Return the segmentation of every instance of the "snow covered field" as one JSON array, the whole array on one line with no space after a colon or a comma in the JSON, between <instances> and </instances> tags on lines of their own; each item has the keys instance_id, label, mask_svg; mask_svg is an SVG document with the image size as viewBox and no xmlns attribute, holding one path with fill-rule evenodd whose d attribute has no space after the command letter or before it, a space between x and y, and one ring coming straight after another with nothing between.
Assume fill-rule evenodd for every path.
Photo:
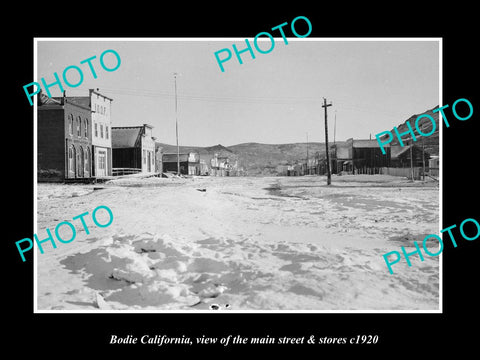
<instances>
[{"instance_id":1,"label":"snow covered field","mask_svg":"<svg viewBox=\"0 0 480 360\"><path fill-rule=\"evenodd\" d=\"M280 310L439 310L439 259L426 256L423 262L416 256L411 257L412 267L408 267L404 260L394 265L394 275L390 274L382 257L384 253L413 245L414 239L421 243L425 235L439 233L439 190L436 184L411 183L404 179L381 175L333 176L332 186L327 187L325 177L301 177L227 178L199 177L187 179L145 178L133 177L113 180L106 184L84 185L37 184L37 233L40 239L46 238L45 227L53 231L60 221L72 221L77 226L77 238L69 244L57 243L57 250L45 243L43 255L37 249L37 310L83 310L92 311L115 310ZM85 218L91 234L86 234L79 220L71 220L75 216L101 205L109 206L114 215L114 222L107 228L95 227L90 215Z\"/></svg>"}]
</instances>

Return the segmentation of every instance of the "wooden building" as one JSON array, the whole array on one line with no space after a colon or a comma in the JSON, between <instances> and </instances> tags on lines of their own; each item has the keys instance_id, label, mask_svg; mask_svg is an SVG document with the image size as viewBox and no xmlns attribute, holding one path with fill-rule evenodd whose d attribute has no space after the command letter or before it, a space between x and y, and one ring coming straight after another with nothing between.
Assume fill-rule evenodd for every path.
<instances>
[{"instance_id":1,"label":"wooden building","mask_svg":"<svg viewBox=\"0 0 480 360\"><path fill-rule=\"evenodd\" d=\"M177 173L178 164L177 157L179 160L180 170L180 174L187 175L201 175L201 170L200 157L198 153L194 152L188 153L180 153L178 158L176 152L173 154L163 154L162 158L163 172L172 172Z\"/></svg>"},{"instance_id":2,"label":"wooden building","mask_svg":"<svg viewBox=\"0 0 480 360\"><path fill-rule=\"evenodd\" d=\"M412 144L414 145L408 145L401 147L400 145L396 145L391 147L391 167L404 168L413 166L414 167L422 167L424 163L427 169L429 165L430 154L426 151L423 150L421 145ZM424 156L425 160L422 160L422 156ZM411 160L413 156L413 162Z\"/></svg>"},{"instance_id":3,"label":"wooden building","mask_svg":"<svg viewBox=\"0 0 480 360\"><path fill-rule=\"evenodd\" d=\"M217 153L215 153L213 157L210 160L211 175L216 176L230 176L232 168L232 164L230 164L230 160L229 157L225 156L221 156Z\"/></svg>"},{"instance_id":4,"label":"wooden building","mask_svg":"<svg viewBox=\"0 0 480 360\"><path fill-rule=\"evenodd\" d=\"M355 140L351 138L346 141L346 142L333 145L331 151L331 165L332 173L363 174L377 174L381 173L381 168L390 166L391 153L389 144L385 145L384 146L386 153L384 156L377 141L378 140Z\"/></svg>"},{"instance_id":5,"label":"wooden building","mask_svg":"<svg viewBox=\"0 0 480 360\"><path fill-rule=\"evenodd\" d=\"M200 175L205 176L206 176L210 174L210 169L205 160L204 159L200 159Z\"/></svg>"},{"instance_id":6,"label":"wooden building","mask_svg":"<svg viewBox=\"0 0 480 360\"><path fill-rule=\"evenodd\" d=\"M70 101L64 97L56 99L50 98L41 93L37 106L37 181L55 181L59 182L70 181L88 181L92 179L91 148L91 112L89 108Z\"/></svg>"},{"instance_id":7,"label":"wooden building","mask_svg":"<svg viewBox=\"0 0 480 360\"><path fill-rule=\"evenodd\" d=\"M439 162L439 156L431 156L431 157L428 162L428 171L431 176L439 177L439 168L440 167Z\"/></svg>"},{"instance_id":8,"label":"wooden building","mask_svg":"<svg viewBox=\"0 0 480 360\"><path fill-rule=\"evenodd\" d=\"M92 175L97 178L107 177L112 175L112 144L111 127L112 121L111 117L112 99L102 94L98 90L89 89L89 96L67 96L68 102L73 102L88 108L91 110L91 117L90 128L92 143Z\"/></svg>"},{"instance_id":9,"label":"wooden building","mask_svg":"<svg viewBox=\"0 0 480 360\"><path fill-rule=\"evenodd\" d=\"M140 126L112 127L112 169L113 175L115 175L144 172L145 173L155 173L155 139L152 135L152 125L144 124Z\"/></svg>"},{"instance_id":10,"label":"wooden building","mask_svg":"<svg viewBox=\"0 0 480 360\"><path fill-rule=\"evenodd\" d=\"M158 173L162 173L163 171L163 148L157 144L156 143L155 162L155 172Z\"/></svg>"}]
</instances>

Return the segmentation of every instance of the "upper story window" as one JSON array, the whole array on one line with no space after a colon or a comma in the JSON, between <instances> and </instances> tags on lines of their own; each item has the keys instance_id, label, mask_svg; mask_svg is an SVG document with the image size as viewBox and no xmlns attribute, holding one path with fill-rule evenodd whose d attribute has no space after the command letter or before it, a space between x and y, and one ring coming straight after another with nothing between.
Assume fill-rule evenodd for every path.
<instances>
[{"instance_id":1,"label":"upper story window","mask_svg":"<svg viewBox=\"0 0 480 360\"><path fill-rule=\"evenodd\" d=\"M100 137L103 138L103 124L100 124Z\"/></svg>"},{"instance_id":2,"label":"upper story window","mask_svg":"<svg viewBox=\"0 0 480 360\"><path fill-rule=\"evenodd\" d=\"M88 137L88 121L86 118L84 121L84 135L87 139Z\"/></svg>"},{"instance_id":3,"label":"upper story window","mask_svg":"<svg viewBox=\"0 0 480 360\"><path fill-rule=\"evenodd\" d=\"M70 135L73 135L73 116L74 115L70 114L68 116L68 131Z\"/></svg>"},{"instance_id":4,"label":"upper story window","mask_svg":"<svg viewBox=\"0 0 480 360\"><path fill-rule=\"evenodd\" d=\"M76 127L77 125L77 136L79 136L80 138L81 134L81 119L79 115L77 118Z\"/></svg>"},{"instance_id":5,"label":"upper story window","mask_svg":"<svg viewBox=\"0 0 480 360\"><path fill-rule=\"evenodd\" d=\"M98 126L97 125L99 124L95 123L94 126L95 133L95 137L98 137Z\"/></svg>"},{"instance_id":6,"label":"upper story window","mask_svg":"<svg viewBox=\"0 0 480 360\"><path fill-rule=\"evenodd\" d=\"M110 138L109 137L109 129L107 125L105 131L106 139Z\"/></svg>"}]
</instances>

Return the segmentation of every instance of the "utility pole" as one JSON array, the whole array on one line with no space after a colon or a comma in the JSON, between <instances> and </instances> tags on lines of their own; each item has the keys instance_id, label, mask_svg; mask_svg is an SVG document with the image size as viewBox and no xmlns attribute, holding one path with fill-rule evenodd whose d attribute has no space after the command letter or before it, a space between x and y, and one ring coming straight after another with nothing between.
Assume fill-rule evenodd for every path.
<instances>
[{"instance_id":1,"label":"utility pole","mask_svg":"<svg viewBox=\"0 0 480 360\"><path fill-rule=\"evenodd\" d=\"M411 166L411 171L412 181L414 181L414 176L413 159L413 138L412 141L410 145L410 150Z\"/></svg>"},{"instance_id":2,"label":"utility pole","mask_svg":"<svg viewBox=\"0 0 480 360\"><path fill-rule=\"evenodd\" d=\"M422 142L422 174L423 182L425 182L425 167L426 169L425 160L425 150L424 137L423 135L421 136ZM422 132L428 128L429 133L433 129L427 124L425 127L421 126L421 128Z\"/></svg>"},{"instance_id":3,"label":"utility pole","mask_svg":"<svg viewBox=\"0 0 480 360\"><path fill-rule=\"evenodd\" d=\"M425 151L424 138L422 135L422 172L423 182L425 182Z\"/></svg>"},{"instance_id":4,"label":"utility pole","mask_svg":"<svg viewBox=\"0 0 480 360\"><path fill-rule=\"evenodd\" d=\"M336 160L337 158L337 154L336 137L336 119L337 111L335 110L334 127L334 154ZM338 161L336 161L335 164L335 172L338 173L337 164L338 166ZM332 164L333 166L333 162L332 160Z\"/></svg>"},{"instance_id":5,"label":"utility pole","mask_svg":"<svg viewBox=\"0 0 480 360\"><path fill-rule=\"evenodd\" d=\"M330 161L329 151L328 138L328 132L327 111L327 107L332 105L332 103L328 104L327 105L326 98L322 98L324 99L324 104L321 106L324 108L325 120L325 134L326 154L326 159L327 165L326 163L327 173L327 185L331 185Z\"/></svg>"},{"instance_id":6,"label":"utility pole","mask_svg":"<svg viewBox=\"0 0 480 360\"><path fill-rule=\"evenodd\" d=\"M336 118L337 112L335 109L335 113L334 128L334 145L336 145Z\"/></svg>"},{"instance_id":7,"label":"utility pole","mask_svg":"<svg viewBox=\"0 0 480 360\"><path fill-rule=\"evenodd\" d=\"M410 162L411 178L413 182L414 180L414 176L413 159L413 138L409 138L403 140L406 145L409 146L410 146Z\"/></svg>"},{"instance_id":8,"label":"utility pole","mask_svg":"<svg viewBox=\"0 0 480 360\"><path fill-rule=\"evenodd\" d=\"M178 74L177 73L173 73L174 77L175 89L175 118L176 132L176 136L177 156L177 175L180 175L180 170L179 151L178 132L178 124L177 105L177 87L176 78Z\"/></svg>"},{"instance_id":9,"label":"utility pole","mask_svg":"<svg viewBox=\"0 0 480 360\"><path fill-rule=\"evenodd\" d=\"M425 181L425 150L424 137L423 135L421 136L422 142L422 177L424 183ZM422 133L425 128L426 127L422 127ZM429 131L431 130L433 129L429 129Z\"/></svg>"},{"instance_id":10,"label":"utility pole","mask_svg":"<svg viewBox=\"0 0 480 360\"><path fill-rule=\"evenodd\" d=\"M309 156L308 147L309 143L308 142L308 131L306 134L306 141L307 139L306 148L306 165L307 175L309 174L308 167Z\"/></svg>"}]
</instances>

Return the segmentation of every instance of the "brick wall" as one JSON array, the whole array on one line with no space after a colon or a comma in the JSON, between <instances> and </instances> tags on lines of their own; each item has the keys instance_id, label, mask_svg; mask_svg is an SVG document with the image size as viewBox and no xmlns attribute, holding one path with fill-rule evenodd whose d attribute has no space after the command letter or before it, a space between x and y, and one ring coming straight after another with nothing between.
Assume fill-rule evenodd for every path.
<instances>
[{"instance_id":1,"label":"brick wall","mask_svg":"<svg viewBox=\"0 0 480 360\"><path fill-rule=\"evenodd\" d=\"M64 150L65 161L64 170L67 178L79 178L90 177L92 173L92 137L91 114L90 110L68 102L65 103L64 120L64 143L66 141L69 147L73 144L76 154L80 154L80 146L83 152L87 152L87 147L89 155L88 172L84 172L82 165L82 171L79 170L76 163L74 173L68 171L68 148ZM68 116L72 114L73 120L73 134L70 133ZM81 120L80 125L80 134L78 134L77 127L77 120L79 116ZM85 137L85 120L89 121L86 128L87 132Z\"/></svg>"},{"instance_id":2,"label":"brick wall","mask_svg":"<svg viewBox=\"0 0 480 360\"><path fill-rule=\"evenodd\" d=\"M38 181L63 181L67 178L76 178L91 177L91 161L91 115L90 110L67 102L63 105L41 105L38 107L37 120L37 171ZM69 174L68 167L68 147L72 145L75 147L75 152L80 154L80 146L84 153L81 170L77 168L77 161L74 171ZM77 125L76 121L79 116L81 120L80 125L80 134L78 134ZM73 118L72 131L70 131L69 120L69 114ZM85 172L85 152L87 155L87 164Z\"/></svg>"},{"instance_id":3,"label":"brick wall","mask_svg":"<svg viewBox=\"0 0 480 360\"><path fill-rule=\"evenodd\" d=\"M39 181L49 180L52 181L63 181L65 174L65 145L63 108L53 109L42 109L39 107L37 119L37 175Z\"/></svg>"}]
</instances>

